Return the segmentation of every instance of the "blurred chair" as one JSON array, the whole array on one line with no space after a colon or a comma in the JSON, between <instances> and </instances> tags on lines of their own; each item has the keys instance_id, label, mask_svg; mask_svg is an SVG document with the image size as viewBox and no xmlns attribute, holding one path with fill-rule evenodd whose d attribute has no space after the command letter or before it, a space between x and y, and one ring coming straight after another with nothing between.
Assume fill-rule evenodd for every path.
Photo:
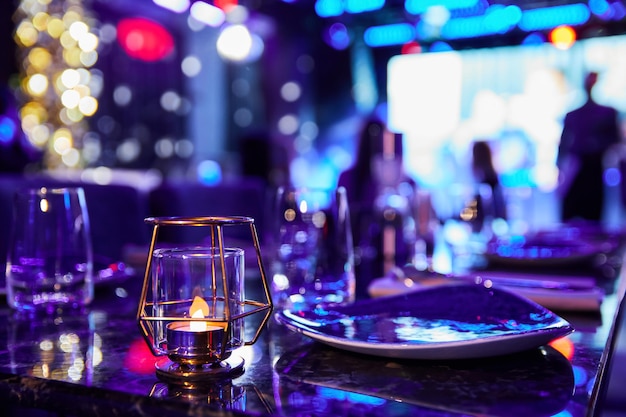
<instances>
[{"instance_id":1,"label":"blurred chair","mask_svg":"<svg viewBox=\"0 0 626 417\"><path fill-rule=\"evenodd\" d=\"M110 261L122 261L125 256L125 249L130 246L146 246L149 242L151 229L143 222L148 212L147 197L140 191L130 186L113 184L104 185L79 183L84 189L91 225L92 244L95 257L95 261L105 262Z\"/></svg>"},{"instance_id":2,"label":"blurred chair","mask_svg":"<svg viewBox=\"0 0 626 417\"><path fill-rule=\"evenodd\" d=\"M151 191L149 198L149 210L151 216L159 217L182 216L245 216L254 218L259 239L262 240L265 232L266 215L268 203L268 190L265 182L257 179L247 178L213 186L209 186L196 183L178 182L165 183ZM166 226L159 231L159 241L175 244L199 244L205 242L208 237L208 228L200 227L172 227ZM251 242L250 230L246 227L224 227L224 237Z\"/></svg>"}]
</instances>

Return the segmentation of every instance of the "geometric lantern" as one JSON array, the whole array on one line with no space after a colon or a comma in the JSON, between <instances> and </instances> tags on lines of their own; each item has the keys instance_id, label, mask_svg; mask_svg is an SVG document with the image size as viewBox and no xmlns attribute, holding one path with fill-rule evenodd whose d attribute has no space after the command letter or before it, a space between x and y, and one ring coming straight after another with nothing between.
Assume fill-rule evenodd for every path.
<instances>
[{"instance_id":1,"label":"geometric lantern","mask_svg":"<svg viewBox=\"0 0 626 417\"><path fill-rule=\"evenodd\" d=\"M255 343L271 314L272 302L262 260L257 233L252 217L148 217L145 222L154 225L137 317L138 324L147 344L156 356L168 356L156 362L156 374L160 379L192 388L198 383L212 378L231 377L243 373L244 359L232 354L236 348ZM264 294L264 301L246 300L244 288L244 249L224 246L223 227L249 226L254 246ZM210 232L210 244L203 246L190 246L157 248L158 233L161 227L208 227ZM246 342L244 332L247 317L261 312L265 313L252 338Z\"/></svg>"}]
</instances>

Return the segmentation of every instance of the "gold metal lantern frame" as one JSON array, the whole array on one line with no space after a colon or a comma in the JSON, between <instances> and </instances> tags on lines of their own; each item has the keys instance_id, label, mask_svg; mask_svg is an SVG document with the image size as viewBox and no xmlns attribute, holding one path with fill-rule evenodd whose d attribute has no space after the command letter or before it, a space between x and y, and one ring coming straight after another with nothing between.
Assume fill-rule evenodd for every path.
<instances>
[{"instance_id":1,"label":"gold metal lantern frame","mask_svg":"<svg viewBox=\"0 0 626 417\"><path fill-rule=\"evenodd\" d=\"M244 372L244 359L231 353L239 347L251 345L256 342L271 315L272 301L262 259L258 235L252 218L239 216L222 217L152 217L144 219L146 223L153 225L153 230L137 315L137 319L141 332L154 355L158 356L155 366L157 376L162 380L192 387L203 381L218 378L231 378ZM250 300L245 297L245 285L243 249L225 246L224 227L249 227L262 287L262 300ZM164 227L208 227L207 244L198 246L157 247L159 231ZM256 321L256 330L243 333L245 325L250 325L250 315L262 314L260 321ZM246 334L253 335L246 341Z\"/></svg>"}]
</instances>

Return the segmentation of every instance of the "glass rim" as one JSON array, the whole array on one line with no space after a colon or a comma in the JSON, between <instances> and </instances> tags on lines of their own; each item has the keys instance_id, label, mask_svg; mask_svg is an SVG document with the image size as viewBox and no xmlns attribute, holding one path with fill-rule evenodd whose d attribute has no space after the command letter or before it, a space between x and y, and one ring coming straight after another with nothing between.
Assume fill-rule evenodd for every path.
<instances>
[{"instance_id":1,"label":"glass rim","mask_svg":"<svg viewBox=\"0 0 626 417\"><path fill-rule=\"evenodd\" d=\"M42 186L38 187L35 187L17 190L15 194L22 195L34 196L47 195L53 195L74 194L78 195L80 194L84 194L84 188L79 186L75 187L69 186Z\"/></svg>"},{"instance_id":2,"label":"glass rim","mask_svg":"<svg viewBox=\"0 0 626 417\"><path fill-rule=\"evenodd\" d=\"M207 259L220 258L220 247L202 246L192 246L190 247L160 248L154 250L153 257L161 259L165 258L172 259ZM223 254L224 258L232 258L242 256L244 255L244 249L235 247L223 247Z\"/></svg>"}]
</instances>

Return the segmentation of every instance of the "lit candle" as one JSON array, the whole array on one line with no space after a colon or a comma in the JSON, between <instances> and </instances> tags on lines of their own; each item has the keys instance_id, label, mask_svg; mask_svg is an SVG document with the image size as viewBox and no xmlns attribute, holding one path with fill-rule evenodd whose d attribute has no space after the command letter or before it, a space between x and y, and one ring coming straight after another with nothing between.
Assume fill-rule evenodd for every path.
<instances>
[{"instance_id":1,"label":"lit candle","mask_svg":"<svg viewBox=\"0 0 626 417\"><path fill-rule=\"evenodd\" d=\"M209 307L207 302L202 298L198 296L195 296L191 306L189 312L192 318L203 318L208 317L209 313ZM208 325L206 321L190 321L189 324L190 331L195 332L199 332L207 330Z\"/></svg>"},{"instance_id":2,"label":"lit candle","mask_svg":"<svg viewBox=\"0 0 626 417\"><path fill-rule=\"evenodd\" d=\"M173 359L194 364L218 361L224 333L226 327L226 323L206 321L178 321L167 324L167 337L168 355ZM205 300L200 297L196 296L193 301L189 311L191 318L205 318L209 316L209 307Z\"/></svg>"}]
</instances>

